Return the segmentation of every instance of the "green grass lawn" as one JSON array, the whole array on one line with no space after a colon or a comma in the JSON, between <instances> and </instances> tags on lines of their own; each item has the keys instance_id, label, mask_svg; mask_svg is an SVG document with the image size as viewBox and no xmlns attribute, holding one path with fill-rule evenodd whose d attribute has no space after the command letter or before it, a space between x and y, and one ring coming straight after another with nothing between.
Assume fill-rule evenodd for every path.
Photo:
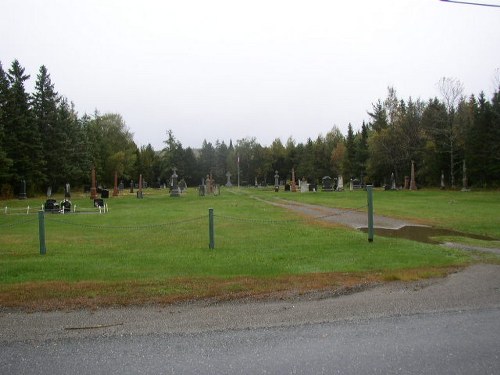
<instances>
[{"instance_id":1,"label":"green grass lawn","mask_svg":"<svg viewBox=\"0 0 500 375\"><path fill-rule=\"evenodd\" d=\"M14 200L1 202L14 211L0 215L0 306L48 308L153 302L167 302L194 298L254 295L285 290L306 290L337 287L344 282L360 282L364 279L389 280L393 279L431 276L451 267L463 266L475 260L470 253L401 239L377 237L373 243L368 243L366 234L352 229L330 225L302 217L252 198L256 196L270 201L278 197L334 207L359 208L366 203L366 191L335 193L292 193L233 188L223 189L221 195L200 197L193 188L179 198L170 197L166 191L146 190L144 200L128 194L107 200L109 212L105 214L45 214L47 254L39 254L38 218L36 214L27 215L13 210L30 205L36 213L44 199ZM387 192L377 190L374 194L375 213L417 220L423 223L500 238L500 220L498 215L500 192L443 192L439 191ZM215 249L209 250L208 209L213 207L215 216ZM92 207L90 198L73 194L72 202L79 209Z\"/></svg>"}]
</instances>

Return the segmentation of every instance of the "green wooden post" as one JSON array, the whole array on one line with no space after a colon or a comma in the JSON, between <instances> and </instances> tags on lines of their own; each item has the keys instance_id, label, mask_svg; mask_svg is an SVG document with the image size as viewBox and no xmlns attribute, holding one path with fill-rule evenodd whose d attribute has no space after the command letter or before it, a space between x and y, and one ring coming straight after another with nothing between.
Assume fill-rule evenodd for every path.
<instances>
[{"instance_id":1,"label":"green wooden post","mask_svg":"<svg viewBox=\"0 0 500 375\"><path fill-rule=\"evenodd\" d=\"M39 226L39 235L40 249L40 253L41 255L45 255L46 253L45 234L44 212L43 210L42 210L38 212Z\"/></svg>"},{"instance_id":2,"label":"green wooden post","mask_svg":"<svg viewBox=\"0 0 500 375\"><path fill-rule=\"evenodd\" d=\"M214 221L213 208L209 208L209 249L213 249L215 248L214 235Z\"/></svg>"},{"instance_id":3,"label":"green wooden post","mask_svg":"<svg viewBox=\"0 0 500 375\"><path fill-rule=\"evenodd\" d=\"M369 242L373 242L374 235L374 231L373 224L374 226L373 213L373 196L372 185L367 185L366 189L367 189L368 210L368 240Z\"/></svg>"}]
</instances>

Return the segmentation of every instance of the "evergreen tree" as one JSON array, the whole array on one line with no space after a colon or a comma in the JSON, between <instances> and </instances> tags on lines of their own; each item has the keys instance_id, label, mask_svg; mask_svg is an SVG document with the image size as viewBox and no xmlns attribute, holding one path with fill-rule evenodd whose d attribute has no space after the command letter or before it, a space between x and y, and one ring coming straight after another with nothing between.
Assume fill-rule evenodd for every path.
<instances>
[{"instance_id":1,"label":"evergreen tree","mask_svg":"<svg viewBox=\"0 0 500 375\"><path fill-rule=\"evenodd\" d=\"M0 63L0 190L0 197L9 197L12 193L10 185L8 183L11 177L11 167L13 163L12 159L8 158L6 151L7 147L5 137L5 126L7 119L7 105L10 86L6 74L3 69L1 62Z\"/></svg>"},{"instance_id":2,"label":"evergreen tree","mask_svg":"<svg viewBox=\"0 0 500 375\"><path fill-rule=\"evenodd\" d=\"M44 174L45 164L42 147L40 133L33 116L30 106L30 99L29 94L25 92L24 82L29 79L29 75L25 75L25 70L16 59L12 64L8 72L7 77L9 81L10 87L6 105L5 142L7 157L13 160L13 171L11 179L11 183L15 188L15 192L19 191L20 184L22 180L26 181L28 195L31 195L45 184L46 179Z\"/></svg>"},{"instance_id":3,"label":"evergreen tree","mask_svg":"<svg viewBox=\"0 0 500 375\"><path fill-rule=\"evenodd\" d=\"M342 169L341 174L346 176L347 178L356 177L355 172L356 174L356 149L354 132L351 124L349 122L347 135L345 145L344 160L343 158Z\"/></svg>"},{"instance_id":4,"label":"evergreen tree","mask_svg":"<svg viewBox=\"0 0 500 375\"><path fill-rule=\"evenodd\" d=\"M57 93L54 89L54 85L51 81L50 76L45 66L41 65L35 85L35 90L32 96L32 107L35 123L40 133L44 158L46 162L44 170L48 184L53 188L53 191L57 191L59 187L62 187L68 178L67 174L69 167L65 164L69 161L64 157L70 148L70 143L68 138L64 131L64 123L58 120L58 104L60 100Z\"/></svg>"}]
</instances>

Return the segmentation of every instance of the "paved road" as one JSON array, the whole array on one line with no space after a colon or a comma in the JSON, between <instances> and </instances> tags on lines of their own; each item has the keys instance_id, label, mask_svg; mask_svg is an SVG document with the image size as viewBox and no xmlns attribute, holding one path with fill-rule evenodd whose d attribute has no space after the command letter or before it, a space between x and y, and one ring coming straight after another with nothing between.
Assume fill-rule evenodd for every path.
<instances>
[{"instance_id":1,"label":"paved road","mask_svg":"<svg viewBox=\"0 0 500 375\"><path fill-rule=\"evenodd\" d=\"M477 265L443 279L406 284L396 283L374 287L355 294L338 297L317 294L275 301L245 301L216 304L202 302L164 307L152 306L107 310L40 313L0 312L0 374L135 373L201 373L205 374L238 373L369 373L428 374L435 373L500 374L500 266Z\"/></svg>"}]
</instances>

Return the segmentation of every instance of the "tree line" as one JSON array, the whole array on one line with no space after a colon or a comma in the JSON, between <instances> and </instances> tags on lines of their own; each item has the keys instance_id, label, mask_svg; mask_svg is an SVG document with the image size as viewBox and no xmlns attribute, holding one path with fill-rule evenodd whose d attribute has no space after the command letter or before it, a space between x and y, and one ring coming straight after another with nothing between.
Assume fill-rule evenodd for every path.
<instances>
[{"instance_id":1,"label":"tree line","mask_svg":"<svg viewBox=\"0 0 500 375\"><path fill-rule=\"evenodd\" d=\"M441 97L425 101L399 98L394 88L389 88L387 97L374 103L368 112L370 120L355 131L350 123L346 136L335 126L324 134L308 139L305 143L297 142L290 136L284 144L278 137L268 146L263 146L254 138L213 142L204 140L200 148L184 148L171 130L166 131L163 150L156 150L150 145L138 147L123 118L116 113L78 115L73 104L57 92L46 67L42 65L37 75L33 93L26 92L25 83L30 77L16 59L6 72L0 64L0 196L4 198L14 197L20 192L22 180L26 182L28 196L44 192L51 186L53 192L61 191L66 182L77 188L90 185L91 169L95 167L97 180L102 187L112 187L115 173L127 185L131 180L137 181L140 173L150 186L158 186L169 182L173 167L189 186L197 185L209 174L220 184L226 183L226 172L231 173L233 185L238 177L241 185L273 184L276 170L282 180L290 180L292 167L297 178L304 178L313 183L320 183L323 176L343 176L344 180L355 179L378 186L389 183L392 173L400 186L410 171L411 162L415 162L417 184L421 186L439 186L443 174L448 188L461 187L464 162L470 186L491 188L500 186L500 104L499 89L489 100L484 94L465 96L460 81L444 77L439 83Z\"/></svg>"}]
</instances>

